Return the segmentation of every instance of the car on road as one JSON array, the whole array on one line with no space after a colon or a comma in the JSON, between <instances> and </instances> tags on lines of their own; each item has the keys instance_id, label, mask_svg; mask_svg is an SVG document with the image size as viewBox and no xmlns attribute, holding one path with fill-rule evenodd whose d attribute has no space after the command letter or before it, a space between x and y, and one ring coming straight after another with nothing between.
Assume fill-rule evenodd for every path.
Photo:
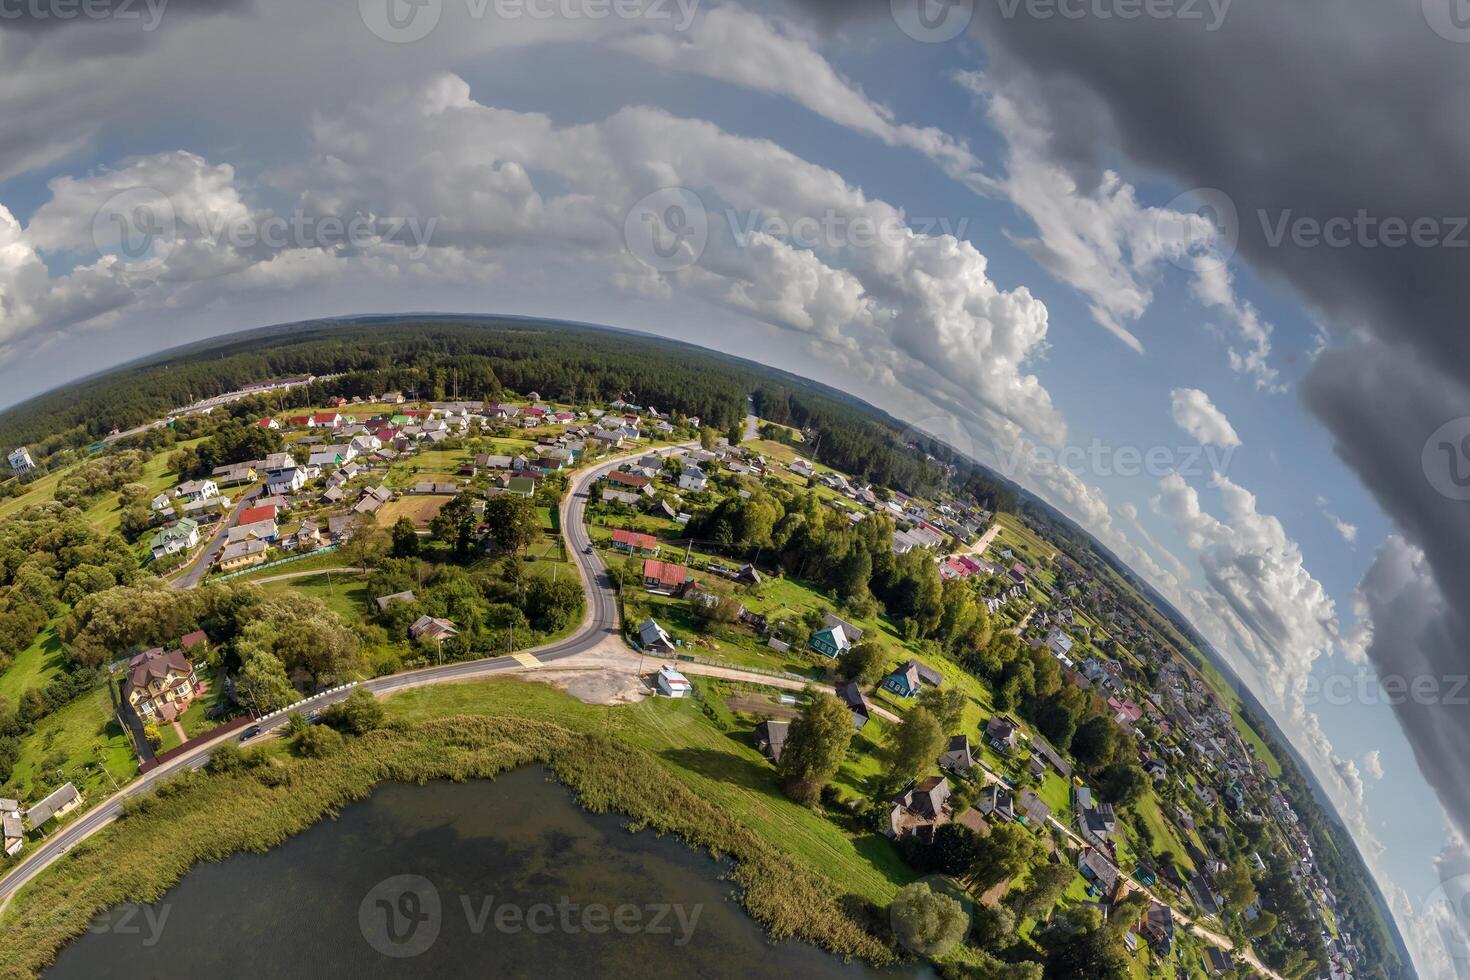
<instances>
[{"instance_id":1,"label":"car on road","mask_svg":"<svg viewBox=\"0 0 1470 980\"><path fill-rule=\"evenodd\" d=\"M244 742L260 734L262 730L260 726L254 725L243 731L238 740Z\"/></svg>"},{"instance_id":2,"label":"car on road","mask_svg":"<svg viewBox=\"0 0 1470 980\"><path fill-rule=\"evenodd\" d=\"M584 553L589 555L593 553L593 547L590 543L584 548Z\"/></svg>"}]
</instances>

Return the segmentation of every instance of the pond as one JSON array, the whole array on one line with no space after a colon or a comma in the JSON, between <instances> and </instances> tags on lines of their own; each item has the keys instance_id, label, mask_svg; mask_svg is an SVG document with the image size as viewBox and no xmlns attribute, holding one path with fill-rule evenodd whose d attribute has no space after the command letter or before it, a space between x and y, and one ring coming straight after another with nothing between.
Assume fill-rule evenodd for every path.
<instances>
[{"instance_id":1,"label":"pond","mask_svg":"<svg viewBox=\"0 0 1470 980\"><path fill-rule=\"evenodd\" d=\"M739 977L743 979L919 977L920 971L879 970L839 960L803 943L774 944L743 910L719 863L670 837L628 832L617 814L590 814L544 769L526 767L493 780L382 785L371 796L262 855L244 854L193 869L155 905L114 909L63 951L46 975L51 980L108 977L502 977L577 978Z\"/></svg>"}]
</instances>

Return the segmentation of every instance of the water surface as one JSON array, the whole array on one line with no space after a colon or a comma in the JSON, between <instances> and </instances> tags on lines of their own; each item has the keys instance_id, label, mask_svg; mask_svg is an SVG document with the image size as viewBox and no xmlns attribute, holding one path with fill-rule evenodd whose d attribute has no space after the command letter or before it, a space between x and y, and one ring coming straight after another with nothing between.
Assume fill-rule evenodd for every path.
<instances>
[{"instance_id":1,"label":"water surface","mask_svg":"<svg viewBox=\"0 0 1470 980\"><path fill-rule=\"evenodd\" d=\"M551 979L737 977L746 980L912 976L846 963L802 943L773 944L739 904L718 863L671 837L628 833L618 815L588 813L542 768L526 768L483 782L381 785L370 797L262 855L247 854L196 867L154 906L116 909L63 951L46 975L51 980L163 977L538 977Z\"/></svg>"}]
</instances>

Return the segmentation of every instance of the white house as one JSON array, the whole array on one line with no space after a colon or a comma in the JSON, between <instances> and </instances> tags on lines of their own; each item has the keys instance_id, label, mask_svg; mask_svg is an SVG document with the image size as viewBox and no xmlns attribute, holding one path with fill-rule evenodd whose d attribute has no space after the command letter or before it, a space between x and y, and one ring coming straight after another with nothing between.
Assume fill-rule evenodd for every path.
<instances>
[{"instance_id":1,"label":"white house","mask_svg":"<svg viewBox=\"0 0 1470 980\"><path fill-rule=\"evenodd\" d=\"M678 485L680 489L698 492L703 491L707 485L708 479L706 475L700 468L691 465L683 470L679 476Z\"/></svg>"},{"instance_id":2,"label":"white house","mask_svg":"<svg viewBox=\"0 0 1470 980\"><path fill-rule=\"evenodd\" d=\"M185 517L169 527L163 528L154 535L150 543L150 550L154 559L192 549L199 544L198 522Z\"/></svg>"},{"instance_id":3,"label":"white house","mask_svg":"<svg viewBox=\"0 0 1470 980\"><path fill-rule=\"evenodd\" d=\"M303 468L292 465L288 468L271 470L267 472L266 481L267 492L272 495L282 495L296 492L304 486L307 478L306 472Z\"/></svg>"},{"instance_id":4,"label":"white house","mask_svg":"<svg viewBox=\"0 0 1470 980\"><path fill-rule=\"evenodd\" d=\"M28 474L36 468L36 464L26 447L19 447L8 454L7 459L9 466L16 475L21 476Z\"/></svg>"},{"instance_id":5,"label":"white house","mask_svg":"<svg viewBox=\"0 0 1470 980\"><path fill-rule=\"evenodd\" d=\"M219 496L219 489L217 483L211 479L191 480L181 484L174 490L174 496L189 502L213 498Z\"/></svg>"},{"instance_id":6,"label":"white house","mask_svg":"<svg viewBox=\"0 0 1470 980\"><path fill-rule=\"evenodd\" d=\"M690 682L684 675L671 666L665 664L658 672L655 678L655 684L659 693L665 696L678 698L687 696L691 688Z\"/></svg>"}]
</instances>

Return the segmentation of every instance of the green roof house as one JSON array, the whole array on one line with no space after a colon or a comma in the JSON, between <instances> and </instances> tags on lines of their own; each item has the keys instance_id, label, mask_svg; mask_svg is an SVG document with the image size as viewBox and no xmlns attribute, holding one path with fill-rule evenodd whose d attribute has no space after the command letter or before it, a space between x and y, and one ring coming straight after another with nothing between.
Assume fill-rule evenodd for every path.
<instances>
[{"instance_id":1,"label":"green roof house","mask_svg":"<svg viewBox=\"0 0 1470 980\"><path fill-rule=\"evenodd\" d=\"M810 643L811 647L826 656L834 659L850 647L851 643L843 630L841 626L834 625L815 633L811 638Z\"/></svg>"}]
</instances>

